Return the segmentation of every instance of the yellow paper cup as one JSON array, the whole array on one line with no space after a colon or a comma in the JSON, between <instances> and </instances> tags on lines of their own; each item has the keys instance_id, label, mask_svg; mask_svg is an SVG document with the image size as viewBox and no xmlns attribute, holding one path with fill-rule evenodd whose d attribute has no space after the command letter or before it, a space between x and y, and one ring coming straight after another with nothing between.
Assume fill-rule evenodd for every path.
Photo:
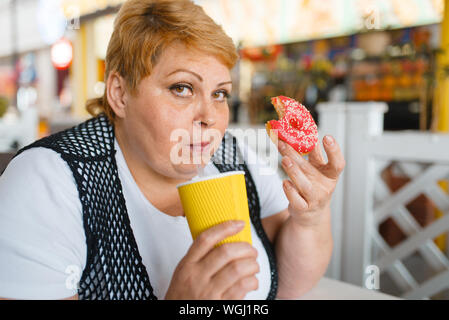
<instances>
[{"instance_id":1,"label":"yellow paper cup","mask_svg":"<svg viewBox=\"0 0 449 320\"><path fill-rule=\"evenodd\" d=\"M245 226L243 230L238 233L227 238L218 243L217 246L225 243L245 241L252 244L250 224L249 212L244 171L232 171L216 175L202 178L184 183L177 186L183 207L193 239L195 240L198 235L209 228L224 222L231 220L241 220L245 221Z\"/></svg>"}]
</instances>

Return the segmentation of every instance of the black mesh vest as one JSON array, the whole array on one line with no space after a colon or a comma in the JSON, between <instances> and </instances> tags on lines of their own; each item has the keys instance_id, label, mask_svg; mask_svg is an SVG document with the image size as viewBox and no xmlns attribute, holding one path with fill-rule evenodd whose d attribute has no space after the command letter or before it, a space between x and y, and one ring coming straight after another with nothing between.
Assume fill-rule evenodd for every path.
<instances>
[{"instance_id":1,"label":"black mesh vest","mask_svg":"<svg viewBox=\"0 0 449 320\"><path fill-rule=\"evenodd\" d=\"M153 292L149 277L138 250L129 219L116 164L114 142L114 128L103 113L77 126L39 140L20 150L17 154L34 147L45 147L56 151L69 166L76 182L83 211L83 220L87 246L87 261L80 280L78 294L80 299L115 299L140 300L157 299ZM262 227L260 216L260 205L257 191L254 182L237 146L235 138L227 132L220 147L211 159L220 172L236 170L245 171L246 184L251 221L266 250L269 259L271 274L271 287L267 299L274 299L277 292L277 271L274 250Z\"/></svg>"}]
</instances>

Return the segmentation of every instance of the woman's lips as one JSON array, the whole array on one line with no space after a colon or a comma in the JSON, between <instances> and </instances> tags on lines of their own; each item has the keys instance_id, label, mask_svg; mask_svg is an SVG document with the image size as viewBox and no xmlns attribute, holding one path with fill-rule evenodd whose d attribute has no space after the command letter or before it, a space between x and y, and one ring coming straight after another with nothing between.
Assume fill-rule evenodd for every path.
<instances>
[{"instance_id":1,"label":"woman's lips","mask_svg":"<svg viewBox=\"0 0 449 320\"><path fill-rule=\"evenodd\" d=\"M204 143L196 144L191 144L190 147L193 152L203 152L209 149L210 145L210 142L202 142Z\"/></svg>"}]
</instances>

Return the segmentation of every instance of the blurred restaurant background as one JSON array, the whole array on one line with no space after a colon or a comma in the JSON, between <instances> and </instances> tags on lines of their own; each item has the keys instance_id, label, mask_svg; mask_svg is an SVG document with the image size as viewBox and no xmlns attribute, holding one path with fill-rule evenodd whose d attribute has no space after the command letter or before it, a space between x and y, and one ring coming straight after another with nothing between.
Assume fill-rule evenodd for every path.
<instances>
[{"instance_id":1,"label":"blurred restaurant background","mask_svg":"<svg viewBox=\"0 0 449 320\"><path fill-rule=\"evenodd\" d=\"M232 70L234 89L229 103L231 111L230 128L262 128L266 121L278 118L270 102L271 96L284 95L300 100L311 112L320 128L320 135L332 133L343 146L347 161L347 169L333 200L333 230L335 243L334 256L326 276L366 287L372 273L366 272L368 266L376 266L380 274L380 285L374 289L406 298L449 299L449 251L446 233L449 229L449 200L447 184L449 161L449 0L196 0L198 4L233 38L240 54L239 64ZM85 100L103 95L104 88L105 55L115 16L124 0L0 0L0 154L0 173L16 150L37 139L80 123L89 117L85 109Z\"/></svg>"}]
</instances>

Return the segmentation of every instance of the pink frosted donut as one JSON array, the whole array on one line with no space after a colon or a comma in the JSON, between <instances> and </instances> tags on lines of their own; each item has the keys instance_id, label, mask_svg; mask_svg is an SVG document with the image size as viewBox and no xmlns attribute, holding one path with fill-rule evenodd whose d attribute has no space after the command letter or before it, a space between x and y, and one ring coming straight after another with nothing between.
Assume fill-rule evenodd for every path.
<instances>
[{"instance_id":1,"label":"pink frosted donut","mask_svg":"<svg viewBox=\"0 0 449 320\"><path fill-rule=\"evenodd\" d=\"M279 120L271 120L266 123L266 128L270 137L277 131L270 131L273 130L277 130L278 138L291 146L298 152L303 155L307 154L312 151L318 142L318 132L317 127L310 112L301 104L295 100L284 96L271 97L271 101L279 117Z\"/></svg>"}]
</instances>

